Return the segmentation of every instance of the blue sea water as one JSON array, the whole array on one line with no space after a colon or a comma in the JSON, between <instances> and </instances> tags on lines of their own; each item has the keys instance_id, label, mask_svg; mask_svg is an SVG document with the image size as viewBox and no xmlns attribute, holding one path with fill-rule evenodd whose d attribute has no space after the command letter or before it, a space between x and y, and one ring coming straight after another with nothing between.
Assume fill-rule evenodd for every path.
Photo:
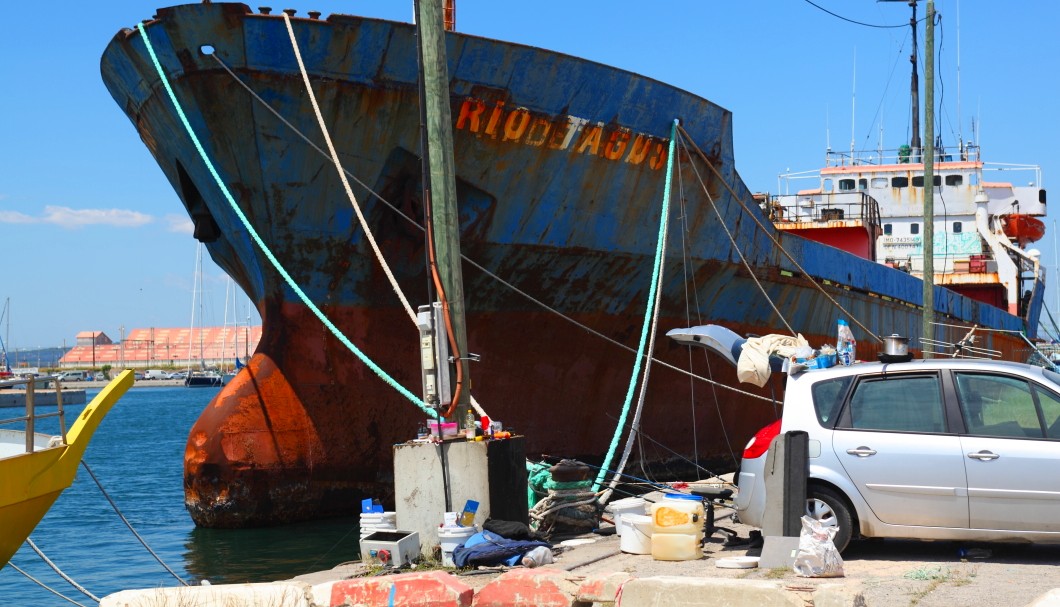
<instances>
[{"instance_id":1,"label":"blue sea water","mask_svg":"<svg viewBox=\"0 0 1060 607\"><path fill-rule=\"evenodd\" d=\"M331 567L358 558L358 521L354 518L310 522L266 529L224 530L195 528L183 504L183 456L188 430L218 389L132 387L102 422L83 457L119 509L156 554L185 581L194 585L204 578L214 583L271 581ZM179 581L154 559L122 522L85 469L81 467L72 486L61 495L30 538L65 573L99 598L124 589L180 585ZM11 566L0 569L0 596L4 605L67 606L71 604L25 578ZM84 605L95 604L56 574L26 545L10 561L51 587ZM84 405L68 407L68 426ZM57 424L52 424L37 431L57 434ZM89 401L99 391L89 390ZM0 417L11 417L3 410Z\"/></svg>"}]
</instances>

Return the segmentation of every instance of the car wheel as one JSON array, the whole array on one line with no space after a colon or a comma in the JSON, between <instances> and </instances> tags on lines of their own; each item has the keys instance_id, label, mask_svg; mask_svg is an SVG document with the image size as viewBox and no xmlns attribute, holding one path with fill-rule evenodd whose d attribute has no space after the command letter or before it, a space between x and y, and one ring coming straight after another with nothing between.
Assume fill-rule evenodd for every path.
<instances>
[{"instance_id":1,"label":"car wheel","mask_svg":"<svg viewBox=\"0 0 1060 607\"><path fill-rule=\"evenodd\" d=\"M807 510L806 514L828 526L836 527L837 529L833 542L840 552L844 551L851 540L854 524L850 509L845 499L835 491L829 488L821 486L812 486L808 488Z\"/></svg>"}]
</instances>

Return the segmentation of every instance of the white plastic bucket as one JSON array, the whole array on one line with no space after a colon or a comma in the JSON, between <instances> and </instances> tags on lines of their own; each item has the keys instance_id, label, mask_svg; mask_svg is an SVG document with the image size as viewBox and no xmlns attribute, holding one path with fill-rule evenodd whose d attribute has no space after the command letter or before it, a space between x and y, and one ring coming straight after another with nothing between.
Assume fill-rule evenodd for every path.
<instances>
[{"instance_id":1,"label":"white plastic bucket","mask_svg":"<svg viewBox=\"0 0 1060 607\"><path fill-rule=\"evenodd\" d=\"M396 524L396 512L384 512L382 513L362 513L360 517L360 536L362 539L367 536L378 531L394 531L397 529Z\"/></svg>"},{"instance_id":2,"label":"white plastic bucket","mask_svg":"<svg viewBox=\"0 0 1060 607\"><path fill-rule=\"evenodd\" d=\"M618 535L621 536L623 532L623 526L621 520L624 514L644 515L646 511L646 502L643 498L635 497L631 497L611 502L608 506L613 515L614 522Z\"/></svg>"},{"instance_id":3,"label":"white plastic bucket","mask_svg":"<svg viewBox=\"0 0 1060 607\"><path fill-rule=\"evenodd\" d=\"M477 532L477 527L440 527L438 530L438 536L442 554L442 565L446 567L454 567L453 554L456 548L463 544Z\"/></svg>"},{"instance_id":4,"label":"white plastic bucket","mask_svg":"<svg viewBox=\"0 0 1060 607\"><path fill-rule=\"evenodd\" d=\"M652 554L652 517L641 514L633 514L627 512L621 516L622 529L620 539L620 549L624 552L634 554Z\"/></svg>"}]
</instances>

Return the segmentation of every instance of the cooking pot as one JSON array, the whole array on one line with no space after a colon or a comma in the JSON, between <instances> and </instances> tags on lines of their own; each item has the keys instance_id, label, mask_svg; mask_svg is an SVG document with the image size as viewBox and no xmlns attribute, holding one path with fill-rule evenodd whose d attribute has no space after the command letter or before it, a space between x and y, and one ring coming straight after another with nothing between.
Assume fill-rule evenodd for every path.
<instances>
[{"instance_id":1,"label":"cooking pot","mask_svg":"<svg viewBox=\"0 0 1060 607\"><path fill-rule=\"evenodd\" d=\"M889 356L907 356L909 352L908 349L908 338L900 336L896 334L891 334L893 335L884 338L884 353Z\"/></svg>"}]
</instances>

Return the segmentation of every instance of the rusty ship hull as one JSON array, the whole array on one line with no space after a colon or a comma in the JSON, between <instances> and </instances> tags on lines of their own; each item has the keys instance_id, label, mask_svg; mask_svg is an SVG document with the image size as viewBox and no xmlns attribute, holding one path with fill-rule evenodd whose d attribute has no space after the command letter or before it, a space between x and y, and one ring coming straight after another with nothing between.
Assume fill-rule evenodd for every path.
<instances>
[{"instance_id":1,"label":"rusty ship hull","mask_svg":"<svg viewBox=\"0 0 1060 607\"><path fill-rule=\"evenodd\" d=\"M472 392L490 414L526 436L528 453L598 458L605 452L628 386L652 273L671 123L676 117L722 177L714 176L701 158L682 152L683 178L674 194L660 309L658 360L735 386L734 373L719 361L663 341L666 330L713 321L743 333L772 333L782 327L719 225L731 229L755 276L793 325L816 345L833 340L838 313L807 280L812 276L876 334L920 335L922 283L913 277L792 235L777 236L806 272L798 272L751 219L757 208L740 206L752 197L734 169L730 112L695 95L637 74L549 51L449 32L447 42L469 350L482 356L472 367ZM220 527L264 525L351 513L360 496L384 494L392 479L392 445L410 438L425 415L371 372L309 312L251 239L182 128L137 29L119 31L102 55L103 80L180 197L211 257L239 284L261 312L264 333L248 366L209 404L189 433L185 461L185 502L197 525ZM417 392L420 384L418 335L376 262L330 160L307 144L293 129L324 147L280 16L254 13L244 5L211 3L161 9L144 27L192 126L239 207L289 274L345 335L401 384ZM382 250L413 305L427 303L419 150L416 36L410 24L335 15L325 19L292 19L316 96L346 169L364 184L353 187ZM679 454L706 463L730 463L750 435L777 413L769 403L716 389L669 367L654 366L641 429L673 452L648 447L640 457L666 462ZM955 322L1016 330L1035 329L1041 293L1025 319L938 288L935 299L940 314ZM996 335L987 344L1011 352L1018 341ZM858 334L863 359L875 354L871 340ZM708 178L703 189L692 176L692 166Z\"/></svg>"}]
</instances>

